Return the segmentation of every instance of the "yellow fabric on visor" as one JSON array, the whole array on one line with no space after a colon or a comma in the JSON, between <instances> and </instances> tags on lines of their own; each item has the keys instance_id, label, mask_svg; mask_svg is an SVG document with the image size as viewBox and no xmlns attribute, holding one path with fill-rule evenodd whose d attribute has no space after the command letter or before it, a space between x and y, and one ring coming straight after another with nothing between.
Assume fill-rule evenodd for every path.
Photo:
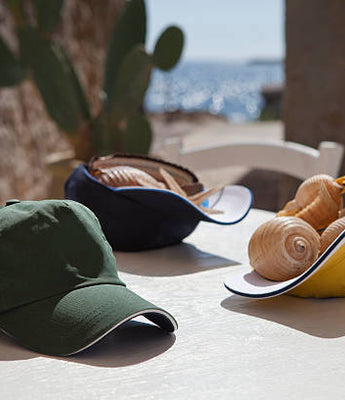
<instances>
[{"instance_id":1,"label":"yellow fabric on visor","mask_svg":"<svg viewBox=\"0 0 345 400\"><path fill-rule=\"evenodd\" d=\"M345 245L337 250L318 270L305 281L290 291L289 290L288 294L300 297L313 297L317 298L338 297L345 297Z\"/></svg>"}]
</instances>

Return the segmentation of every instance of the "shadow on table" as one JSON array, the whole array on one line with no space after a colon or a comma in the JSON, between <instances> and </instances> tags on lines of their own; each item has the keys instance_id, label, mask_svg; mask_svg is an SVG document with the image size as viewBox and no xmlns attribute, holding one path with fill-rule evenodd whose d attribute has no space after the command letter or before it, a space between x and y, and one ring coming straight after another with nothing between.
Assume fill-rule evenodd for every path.
<instances>
[{"instance_id":1,"label":"shadow on table","mask_svg":"<svg viewBox=\"0 0 345 400\"><path fill-rule=\"evenodd\" d=\"M214 254L202 251L193 245L185 243L182 243L177 245L166 247L159 249L137 252L115 252L118 270L132 274L151 276L172 276L190 274L194 273L222 267L238 265L240 263L226 258L220 257Z\"/></svg>"},{"instance_id":2,"label":"shadow on table","mask_svg":"<svg viewBox=\"0 0 345 400\"><path fill-rule=\"evenodd\" d=\"M68 357L66 360L72 362L94 366L105 367L122 367L141 363L153 358L167 351L174 343L176 339L175 335L166 333L165 331L155 326L135 321L130 321L106 336L100 341L84 351L73 356Z\"/></svg>"},{"instance_id":3,"label":"shadow on table","mask_svg":"<svg viewBox=\"0 0 345 400\"><path fill-rule=\"evenodd\" d=\"M0 361L7 361L26 360L38 357L38 354L23 347L18 344L15 340L11 338L1 331L0 332Z\"/></svg>"},{"instance_id":4,"label":"shadow on table","mask_svg":"<svg viewBox=\"0 0 345 400\"><path fill-rule=\"evenodd\" d=\"M222 301L221 306L226 309L239 313L249 315L278 323L320 338L335 338L345 336L345 298L327 299L306 299L285 295L269 299L251 299L235 295L232 295Z\"/></svg>"},{"instance_id":5,"label":"shadow on table","mask_svg":"<svg viewBox=\"0 0 345 400\"><path fill-rule=\"evenodd\" d=\"M113 368L139 364L160 355L169 349L174 343L176 339L175 334L169 334L154 325L133 321L129 321L104 337L104 338L87 349L74 355L67 357L58 357L60 360L93 366ZM6 361L25 360L38 357L47 357L23 348L12 339L0 331L0 361Z\"/></svg>"}]
</instances>

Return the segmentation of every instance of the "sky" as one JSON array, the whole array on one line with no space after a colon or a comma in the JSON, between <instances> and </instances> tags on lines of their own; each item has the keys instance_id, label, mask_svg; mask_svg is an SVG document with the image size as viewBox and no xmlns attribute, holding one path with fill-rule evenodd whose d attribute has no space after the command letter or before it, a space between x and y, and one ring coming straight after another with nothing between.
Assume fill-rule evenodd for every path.
<instances>
[{"instance_id":1,"label":"sky","mask_svg":"<svg viewBox=\"0 0 345 400\"><path fill-rule=\"evenodd\" d=\"M186 40L183 57L186 60L224 61L246 61L259 58L283 58L285 53L284 40L284 0L147 0L148 26L148 49L152 49L159 35L167 26L172 24L180 26L184 30Z\"/></svg>"}]
</instances>

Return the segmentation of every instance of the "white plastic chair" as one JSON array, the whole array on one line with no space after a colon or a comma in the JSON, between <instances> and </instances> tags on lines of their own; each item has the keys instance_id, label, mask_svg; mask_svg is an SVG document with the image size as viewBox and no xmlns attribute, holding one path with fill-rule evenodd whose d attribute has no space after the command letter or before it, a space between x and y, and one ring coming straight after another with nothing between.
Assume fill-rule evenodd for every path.
<instances>
[{"instance_id":1,"label":"white plastic chair","mask_svg":"<svg viewBox=\"0 0 345 400\"><path fill-rule=\"evenodd\" d=\"M183 142L181 138L172 138L167 141L161 150L161 154L166 160L180 164L195 171L200 171L232 166L244 166L252 168L269 170L284 173L302 180L319 173L323 173L328 174L334 177L338 176L343 158L344 146L336 142L324 141L320 143L317 150L308 146L292 142L283 141L279 142L251 142L235 143L213 147L206 147L196 148L188 151L183 149Z\"/></svg>"}]
</instances>

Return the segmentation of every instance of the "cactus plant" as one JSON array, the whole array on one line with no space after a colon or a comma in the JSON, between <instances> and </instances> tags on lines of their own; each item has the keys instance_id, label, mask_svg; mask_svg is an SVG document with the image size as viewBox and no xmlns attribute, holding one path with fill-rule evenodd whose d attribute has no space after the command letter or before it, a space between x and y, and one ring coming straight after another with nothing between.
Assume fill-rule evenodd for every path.
<instances>
[{"instance_id":1,"label":"cactus plant","mask_svg":"<svg viewBox=\"0 0 345 400\"><path fill-rule=\"evenodd\" d=\"M28 18L26 14L23 0L6 0L6 4L11 13L16 24L20 51L19 58L12 54L0 37L0 86L13 86L26 77L31 78L39 90L49 115L68 136L75 147L75 152L78 157L87 161L92 155L120 151L147 154L153 137L150 124L143 111L143 101L150 82L153 67L166 71L176 65L182 53L184 37L181 29L175 26L168 27L160 36L155 46L153 54L149 54L145 49L146 31L146 9L144 0L130 0L115 24L106 57L103 89L104 95L102 107L98 115L92 115L85 91L72 62L63 48L54 39L52 34L59 24L64 0L32 0L31 8L33 12Z\"/></svg>"},{"instance_id":2,"label":"cactus plant","mask_svg":"<svg viewBox=\"0 0 345 400\"><path fill-rule=\"evenodd\" d=\"M1 59L0 66L0 87L6 87L15 85L20 82L23 78L23 73L19 61L12 53L8 47L5 43L0 36L0 61Z\"/></svg>"},{"instance_id":3,"label":"cactus plant","mask_svg":"<svg viewBox=\"0 0 345 400\"><path fill-rule=\"evenodd\" d=\"M78 129L79 124L82 119L82 108L76 91L66 64L59 53L58 47L48 39L40 34L36 28L30 27L18 28L21 58L23 62L32 72L33 78L38 88L45 103L47 110L50 115L62 129L68 132L72 132Z\"/></svg>"},{"instance_id":4,"label":"cactus plant","mask_svg":"<svg viewBox=\"0 0 345 400\"><path fill-rule=\"evenodd\" d=\"M64 1L62 0L33 0L33 4L36 17L37 25L40 31L44 31L45 32L50 33L54 32L60 22L62 6Z\"/></svg>"},{"instance_id":5,"label":"cactus plant","mask_svg":"<svg viewBox=\"0 0 345 400\"><path fill-rule=\"evenodd\" d=\"M119 68L123 60L133 47L139 44L145 44L146 34L146 12L144 0L132 0L127 5L114 27L107 54L105 65L104 91L107 95L105 102L105 107L112 102L112 94L115 89L114 87Z\"/></svg>"}]
</instances>

